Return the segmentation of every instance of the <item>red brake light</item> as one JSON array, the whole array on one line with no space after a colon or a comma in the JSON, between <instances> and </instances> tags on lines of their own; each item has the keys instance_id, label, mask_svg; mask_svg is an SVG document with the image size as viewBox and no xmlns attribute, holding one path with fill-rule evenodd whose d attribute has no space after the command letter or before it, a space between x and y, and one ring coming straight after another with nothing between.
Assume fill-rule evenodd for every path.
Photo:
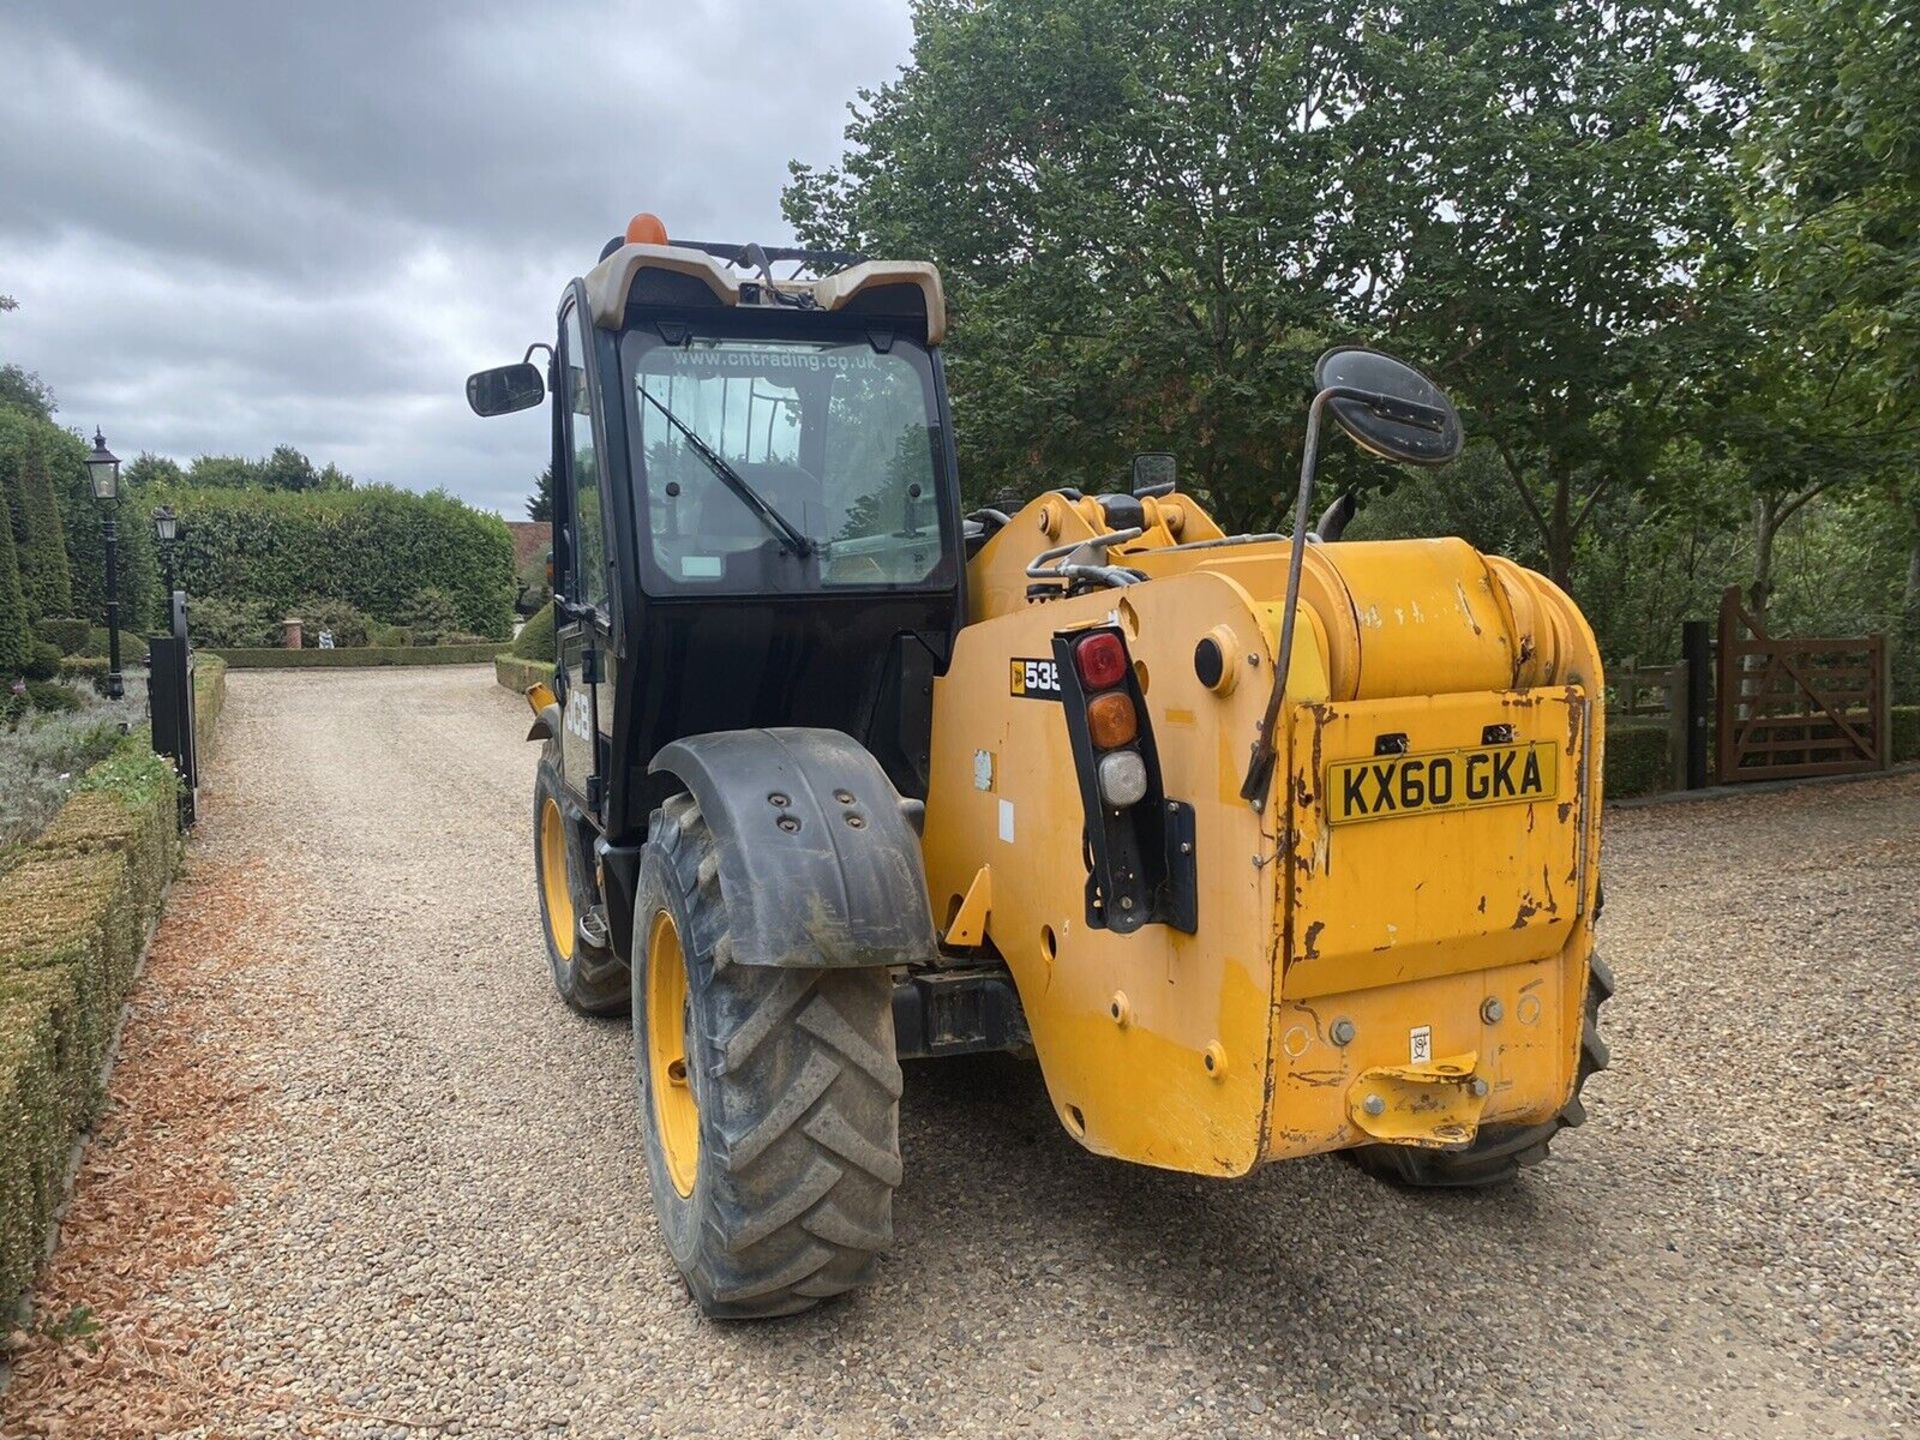
<instances>
[{"instance_id":1,"label":"red brake light","mask_svg":"<svg viewBox=\"0 0 1920 1440\"><path fill-rule=\"evenodd\" d=\"M1111 632L1098 632L1082 638L1074 648L1075 663L1083 683L1091 690L1103 690L1119 684L1126 676L1128 668L1126 651L1118 636Z\"/></svg>"}]
</instances>

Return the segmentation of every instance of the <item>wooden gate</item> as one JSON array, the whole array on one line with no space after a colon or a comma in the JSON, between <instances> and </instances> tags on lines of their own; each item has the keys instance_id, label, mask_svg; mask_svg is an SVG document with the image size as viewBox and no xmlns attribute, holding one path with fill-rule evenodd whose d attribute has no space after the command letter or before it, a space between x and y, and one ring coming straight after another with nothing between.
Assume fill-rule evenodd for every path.
<instances>
[{"instance_id":1,"label":"wooden gate","mask_svg":"<svg viewBox=\"0 0 1920 1440\"><path fill-rule=\"evenodd\" d=\"M1842 774L1887 768L1890 761L1889 654L1885 635L1835 638L1773 638L1742 603L1738 586L1724 592L1719 618L1717 694L1717 777L1720 783Z\"/></svg>"}]
</instances>

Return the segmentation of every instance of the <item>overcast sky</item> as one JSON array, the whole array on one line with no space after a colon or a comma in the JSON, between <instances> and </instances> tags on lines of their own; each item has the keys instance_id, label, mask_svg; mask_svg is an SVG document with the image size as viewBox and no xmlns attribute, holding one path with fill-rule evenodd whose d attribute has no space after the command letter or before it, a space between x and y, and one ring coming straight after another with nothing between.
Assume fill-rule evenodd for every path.
<instances>
[{"instance_id":1,"label":"overcast sky","mask_svg":"<svg viewBox=\"0 0 1920 1440\"><path fill-rule=\"evenodd\" d=\"M790 241L778 204L788 160L835 161L853 92L893 79L911 43L904 0L713 0L595 5L536 0L504 5L337 0L324 4L7 1L0 9L0 288L21 306L0 318L0 359L38 372L57 392L60 422L89 431L99 422L117 454L263 453L284 442L367 480L448 491L516 519L547 450L543 411L481 422L464 405L468 371L517 359L529 341L551 338L557 296L637 208L657 211L673 233L700 239Z\"/></svg>"}]
</instances>

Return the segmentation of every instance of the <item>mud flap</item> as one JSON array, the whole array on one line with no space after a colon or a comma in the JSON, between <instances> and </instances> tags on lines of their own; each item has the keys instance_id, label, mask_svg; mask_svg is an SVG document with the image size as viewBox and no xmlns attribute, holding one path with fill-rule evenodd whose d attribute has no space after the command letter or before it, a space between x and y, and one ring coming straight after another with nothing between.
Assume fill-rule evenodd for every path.
<instances>
[{"instance_id":1,"label":"mud flap","mask_svg":"<svg viewBox=\"0 0 1920 1440\"><path fill-rule=\"evenodd\" d=\"M838 731L786 727L714 733L677 740L656 754L649 771L671 773L692 793L715 837L721 887L728 898L730 959L733 963L809 968L843 968L928 963L938 955L919 842L908 809L873 756L851 737Z\"/></svg>"}]
</instances>

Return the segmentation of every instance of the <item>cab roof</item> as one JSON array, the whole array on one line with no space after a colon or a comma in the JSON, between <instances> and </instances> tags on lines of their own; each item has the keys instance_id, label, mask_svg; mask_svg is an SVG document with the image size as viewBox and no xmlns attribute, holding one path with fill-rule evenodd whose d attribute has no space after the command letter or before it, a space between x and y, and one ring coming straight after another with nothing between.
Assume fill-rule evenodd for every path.
<instances>
[{"instance_id":1,"label":"cab roof","mask_svg":"<svg viewBox=\"0 0 1920 1440\"><path fill-rule=\"evenodd\" d=\"M604 329L620 329L631 303L714 305L789 311L796 309L871 314L878 318L924 323L926 344L936 347L944 338L947 316L938 268L929 262L864 260L816 279L801 278L768 280L757 274L743 274L705 250L669 244L628 243L613 251L583 277L593 324ZM766 295L769 289L779 292L777 300Z\"/></svg>"}]
</instances>

